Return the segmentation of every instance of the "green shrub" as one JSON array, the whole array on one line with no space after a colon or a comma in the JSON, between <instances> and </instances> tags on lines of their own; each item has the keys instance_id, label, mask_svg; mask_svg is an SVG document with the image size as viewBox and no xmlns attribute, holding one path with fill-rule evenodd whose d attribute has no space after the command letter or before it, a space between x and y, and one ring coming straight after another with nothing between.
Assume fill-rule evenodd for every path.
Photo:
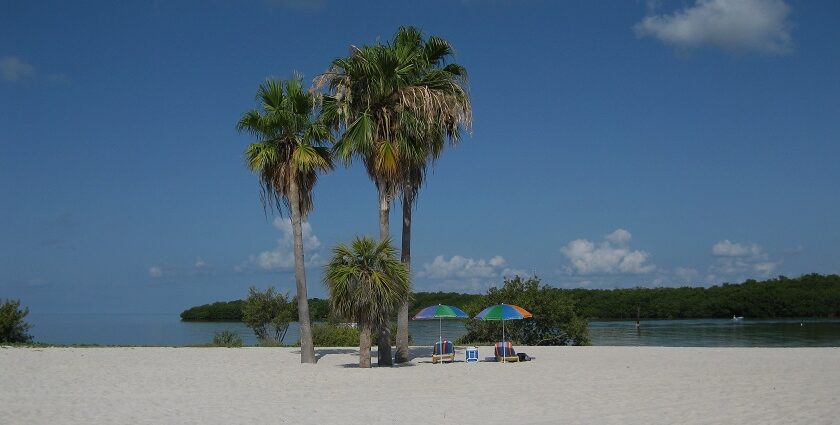
<instances>
[{"instance_id":1,"label":"green shrub","mask_svg":"<svg viewBox=\"0 0 840 425\"><path fill-rule=\"evenodd\" d=\"M232 330L222 330L215 333L213 340L213 345L217 347L243 347L243 340L241 336L236 332Z\"/></svg>"},{"instance_id":2,"label":"green shrub","mask_svg":"<svg viewBox=\"0 0 840 425\"><path fill-rule=\"evenodd\" d=\"M256 346L261 347L282 347L285 345L280 342L276 340L272 339L257 339L257 341Z\"/></svg>"},{"instance_id":3,"label":"green shrub","mask_svg":"<svg viewBox=\"0 0 840 425\"><path fill-rule=\"evenodd\" d=\"M247 326L253 330L258 340L272 340L282 343L293 316L293 304L289 300L288 295L275 292L274 288L270 287L264 292L258 291L255 287L251 287L243 306L243 320Z\"/></svg>"},{"instance_id":4,"label":"green shrub","mask_svg":"<svg viewBox=\"0 0 840 425\"><path fill-rule=\"evenodd\" d=\"M32 336L27 333L30 327L23 319L27 316L29 312L28 308L20 309L20 300L5 300L0 306L0 343L24 343L32 341Z\"/></svg>"},{"instance_id":5,"label":"green shrub","mask_svg":"<svg viewBox=\"0 0 840 425\"><path fill-rule=\"evenodd\" d=\"M334 324L326 323L324 324L315 324L312 328L314 346L321 347L358 347L359 343L360 333L358 328L343 324Z\"/></svg>"},{"instance_id":6,"label":"green shrub","mask_svg":"<svg viewBox=\"0 0 840 425\"><path fill-rule=\"evenodd\" d=\"M517 276L512 279L506 279L502 288L492 287L481 302L470 305L466 310L470 317L474 316L482 309L491 305L504 303L518 305L532 313L534 318L505 321L505 338L518 344L527 345L591 345L587 321L576 314L574 302L570 296L558 289L542 285L537 277L524 280ZM485 343L497 341L502 337L502 324L498 321L485 321L470 319L466 321L467 334L457 341L462 344L471 343Z\"/></svg>"}]
</instances>

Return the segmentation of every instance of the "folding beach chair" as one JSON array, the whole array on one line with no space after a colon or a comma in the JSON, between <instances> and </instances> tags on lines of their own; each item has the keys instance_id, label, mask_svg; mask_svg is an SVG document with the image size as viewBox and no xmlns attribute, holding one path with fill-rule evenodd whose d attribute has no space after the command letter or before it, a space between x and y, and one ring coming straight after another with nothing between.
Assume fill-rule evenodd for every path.
<instances>
[{"instance_id":1,"label":"folding beach chair","mask_svg":"<svg viewBox=\"0 0 840 425\"><path fill-rule=\"evenodd\" d=\"M519 356L517 355L510 342L497 342L494 347L495 357L497 362L519 362Z\"/></svg>"},{"instance_id":2,"label":"folding beach chair","mask_svg":"<svg viewBox=\"0 0 840 425\"><path fill-rule=\"evenodd\" d=\"M444 340L441 348L441 342L436 342L434 346L432 357L432 362L435 363L447 361L454 362L455 358L454 346L451 341Z\"/></svg>"}]
</instances>

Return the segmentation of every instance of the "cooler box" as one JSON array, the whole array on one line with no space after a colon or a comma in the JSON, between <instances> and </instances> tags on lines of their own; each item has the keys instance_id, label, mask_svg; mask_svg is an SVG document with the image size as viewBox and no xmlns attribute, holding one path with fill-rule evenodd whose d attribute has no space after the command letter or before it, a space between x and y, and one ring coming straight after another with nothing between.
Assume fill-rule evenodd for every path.
<instances>
[{"instance_id":1,"label":"cooler box","mask_svg":"<svg viewBox=\"0 0 840 425\"><path fill-rule=\"evenodd\" d=\"M467 347L465 351L465 361L468 363L474 363L478 362L479 355L477 347L474 347L470 346L472 347Z\"/></svg>"}]
</instances>

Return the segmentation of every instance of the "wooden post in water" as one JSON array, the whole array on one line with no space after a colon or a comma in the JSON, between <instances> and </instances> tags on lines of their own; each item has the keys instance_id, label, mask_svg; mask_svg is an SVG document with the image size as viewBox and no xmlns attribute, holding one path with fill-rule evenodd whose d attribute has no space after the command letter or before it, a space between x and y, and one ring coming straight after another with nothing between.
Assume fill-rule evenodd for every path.
<instances>
[{"instance_id":1,"label":"wooden post in water","mask_svg":"<svg viewBox=\"0 0 840 425\"><path fill-rule=\"evenodd\" d=\"M642 311L642 307L638 305L636 307L636 333L639 334L642 332L642 325L639 319L641 315Z\"/></svg>"}]
</instances>

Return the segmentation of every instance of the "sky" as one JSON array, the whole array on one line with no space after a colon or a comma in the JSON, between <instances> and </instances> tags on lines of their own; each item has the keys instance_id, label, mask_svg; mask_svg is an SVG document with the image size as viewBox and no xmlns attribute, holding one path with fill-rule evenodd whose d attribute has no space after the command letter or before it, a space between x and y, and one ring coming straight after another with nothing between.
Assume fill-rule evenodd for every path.
<instances>
[{"instance_id":1,"label":"sky","mask_svg":"<svg viewBox=\"0 0 840 425\"><path fill-rule=\"evenodd\" d=\"M506 1L350 2L323 0L53 2L0 0L0 298L19 299L35 313L176 313L192 305L244 297L250 285L295 293L290 225L285 218L263 212L256 177L245 168L242 153L251 138L234 130L239 116L254 106L257 86L268 77L287 78L300 71L308 83L351 47L388 40L401 25L415 25L454 44L456 61L467 68L474 115L473 130L458 146L448 148L430 173L414 214L412 245L413 290L481 292L513 275L536 276L555 287L699 286L808 273L840 273L840 77L840 3L787 0L587 1ZM362 235L378 236L377 192L358 163L322 176L314 192L315 208L304 228L309 294L323 298L322 270L332 246ZM391 231L399 243L401 204L392 206Z\"/></svg>"}]
</instances>

